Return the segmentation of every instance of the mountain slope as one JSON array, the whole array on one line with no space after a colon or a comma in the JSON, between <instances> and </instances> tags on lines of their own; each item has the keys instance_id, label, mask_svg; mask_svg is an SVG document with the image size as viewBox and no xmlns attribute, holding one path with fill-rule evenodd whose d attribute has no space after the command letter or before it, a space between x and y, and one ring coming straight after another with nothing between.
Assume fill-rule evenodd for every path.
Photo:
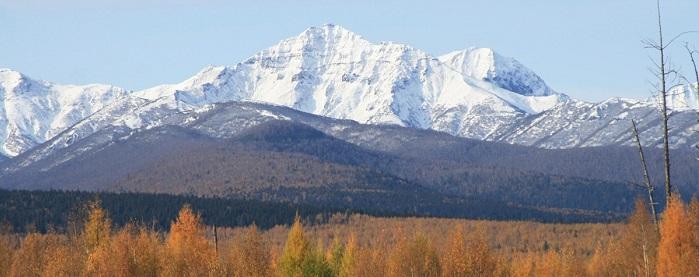
<instances>
[{"instance_id":1,"label":"mountain slope","mask_svg":"<svg viewBox=\"0 0 699 277\"><path fill-rule=\"evenodd\" d=\"M369 125L317 116L284 107L253 103L231 102L214 106L175 124L139 129L111 126L79 140L70 141L73 131L69 130L50 141L11 160L0 174L0 187L45 189L53 188L182 193L188 194L241 196L282 201L290 201L304 195L318 204L341 203L338 199L375 199L371 191L390 191L403 198L416 188L432 195L463 196L499 202L503 201L523 206L622 212L629 207L637 193L643 192L628 184L639 180L637 155L631 147L582 148L563 150L552 150L465 139L434 131L385 125ZM699 173L693 169L693 157L691 152L675 152L673 173L679 189L687 196L699 191ZM653 175L660 174L660 152L649 148L647 155Z\"/></svg>"},{"instance_id":2,"label":"mountain slope","mask_svg":"<svg viewBox=\"0 0 699 277\"><path fill-rule=\"evenodd\" d=\"M242 132L269 121L284 120L308 125L331 136L373 151L384 152L411 159L423 160L430 164L451 163L458 165L505 167L542 173L584 178L589 177L616 182L638 181L638 163L635 149L628 147L589 147L572 149L564 151L542 149L497 143L488 143L455 137L439 132L386 125L363 125L353 121L332 119L301 112L284 107L244 102L230 102L216 105L197 113L178 112L161 114L157 118L166 125L175 125L190 129L194 132L217 139L232 139ZM45 171L90 151L127 139L132 135L154 127L135 129L124 126L106 124L97 131L93 129L96 125L81 122L47 142L15 158L3 168L4 173L20 171ZM694 152L677 149L672 156L677 159L674 163L675 179L692 192L699 185L694 181L699 180L696 170L692 170ZM653 173L660 169L659 150L650 148L647 155ZM440 170L431 171L418 168L422 175L439 177Z\"/></svg>"},{"instance_id":3,"label":"mountain slope","mask_svg":"<svg viewBox=\"0 0 699 277\"><path fill-rule=\"evenodd\" d=\"M40 189L70 189L154 192L239 197L339 207L382 209L393 213L410 209L417 213L459 214L465 205L482 204L507 213L517 210L512 205L526 209L568 209L584 213L623 213L635 194L631 187L622 183L546 174L472 162L466 163L453 159L441 159L439 154L455 137L439 133L392 126L365 125L315 116L286 108L256 104L235 102L215 107L204 115L182 126L165 126L132 132L125 128L100 131L44 158L14 171L4 171L0 179L1 187ZM402 151L391 140L408 141L432 141L432 157L415 157ZM498 149L498 144L460 139L462 146L473 149L482 144ZM12 163L20 163L37 148L19 156ZM379 142L383 147L371 149L369 142ZM244 127L237 122L258 122Z\"/></svg>"},{"instance_id":4,"label":"mountain slope","mask_svg":"<svg viewBox=\"0 0 699 277\"><path fill-rule=\"evenodd\" d=\"M27 150L36 145L45 141L79 121L126 94L126 90L108 85L87 85L83 86L65 85L59 85L47 82L33 80L18 72L7 69L0 69L0 123L0 153L14 156Z\"/></svg>"},{"instance_id":5,"label":"mountain slope","mask_svg":"<svg viewBox=\"0 0 699 277\"><path fill-rule=\"evenodd\" d=\"M539 114L516 120L507 128L500 129L492 134L489 140L506 142L545 148L571 148L614 145L634 146L636 141L632 138L630 128L632 119L636 120L641 138L644 145L652 147L659 147L662 143L662 133L658 106L652 102L615 98L598 103L590 103L572 100ZM671 127L670 135L672 148L688 151L699 142L699 133L695 131L698 126L696 111L681 108L670 111L669 123Z\"/></svg>"}]
</instances>

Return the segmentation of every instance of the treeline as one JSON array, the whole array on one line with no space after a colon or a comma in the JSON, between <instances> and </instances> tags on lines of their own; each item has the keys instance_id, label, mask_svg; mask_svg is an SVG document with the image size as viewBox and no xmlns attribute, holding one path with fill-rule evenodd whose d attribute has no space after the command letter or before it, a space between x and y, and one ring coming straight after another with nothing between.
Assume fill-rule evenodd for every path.
<instances>
[{"instance_id":1,"label":"treeline","mask_svg":"<svg viewBox=\"0 0 699 277\"><path fill-rule=\"evenodd\" d=\"M699 202L695 200L688 206L675 197L663 214L658 229L643 202L638 200L635 211L621 231L618 239L599 244L592 254L579 253L573 248L551 248L543 252L499 253L492 249L482 229L468 232L463 226L454 228L446 234L410 233L403 229L387 230L395 235L388 239L378 237L370 242L358 240L356 235L336 236L330 243L308 235L299 216L295 219L282 248L276 248L265 239L254 225L229 240L221 241L205 227L200 215L187 206L183 207L167 232L159 232L147 227L129 224L121 228L114 228L107 212L96 202L91 203L85 218L64 234L52 233L45 234L31 233L24 236L9 234L0 236L0 275L5 276L455 276L699 276ZM447 236L447 243L438 248L432 241L437 236Z\"/></svg>"},{"instance_id":2,"label":"treeline","mask_svg":"<svg viewBox=\"0 0 699 277\"><path fill-rule=\"evenodd\" d=\"M118 227L133 223L143 224L158 230L167 230L172 220L176 217L179 210L183 205L188 204L201 215L206 225L226 227L247 226L254 223L263 229L282 224L290 224L296 214L309 219L322 218L326 215L346 211L332 208L323 209L307 205L276 203L262 201L212 197L202 197L160 194L134 193L107 193L72 191L34 191L4 190L0 189L0 224L4 224L16 232L34 231L44 233L48 231L66 231L71 220L82 218L85 212L84 204L99 199L103 208L109 212L112 222Z\"/></svg>"},{"instance_id":3,"label":"treeline","mask_svg":"<svg viewBox=\"0 0 699 277\"><path fill-rule=\"evenodd\" d=\"M264 190L254 194L247 195L247 199L219 197L124 192L120 193L106 192L0 190L0 224L6 223L16 232L36 231L44 233L50 230L65 231L71 219L82 217L84 203L97 199L101 200L102 205L110 214L114 223L118 226L134 223L145 224L159 230L167 230L183 204L188 204L201 215L206 225L224 227L247 226L254 223L259 227L265 229L278 225L291 224L297 212L303 219L310 219L315 223L321 223L334 213L358 213L376 216L407 216L512 220L532 220L542 222L611 222L623 219L622 214L575 210L539 209L531 207L512 206L499 202L475 198L449 198L423 191L417 191L418 197L406 191L402 193L370 190L353 192L321 188L305 189L280 188L273 190ZM337 201L343 198L346 202Z\"/></svg>"}]
</instances>

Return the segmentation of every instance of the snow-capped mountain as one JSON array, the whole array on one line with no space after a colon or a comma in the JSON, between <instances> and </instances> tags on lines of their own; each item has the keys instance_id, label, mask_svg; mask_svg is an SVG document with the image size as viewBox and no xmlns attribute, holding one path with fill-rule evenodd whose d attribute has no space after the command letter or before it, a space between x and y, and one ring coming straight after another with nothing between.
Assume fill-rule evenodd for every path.
<instances>
[{"instance_id":1,"label":"snow-capped mountain","mask_svg":"<svg viewBox=\"0 0 699 277\"><path fill-rule=\"evenodd\" d=\"M445 129L457 133L467 128L472 137L483 138L501 126L501 122L548 109L567 98L550 89L539 77L514 60L501 57L486 49L467 50L464 57L456 54L446 62L423 51L402 44L390 43L374 44L339 26L327 25L319 28L311 28L296 37L285 40L232 67L209 67L180 84L161 86L137 92L137 96L152 100L164 97L171 97L189 105L198 105L237 100L254 101L286 106L302 111L335 118L350 119L363 123L378 124L396 124L409 127ZM471 130L474 121L480 122L479 130Z\"/></svg>"},{"instance_id":2,"label":"snow-capped mountain","mask_svg":"<svg viewBox=\"0 0 699 277\"><path fill-rule=\"evenodd\" d=\"M660 146L662 142L662 133L658 105L652 101L643 101L619 98L613 98L599 103L592 103L576 100L572 100L541 113L519 119L511 123L509 128L499 130L486 140L499 141L546 148L569 148L611 145L623 145L632 146L635 142L630 131L631 119L636 120L642 143L647 146ZM670 134L670 147L679 148L690 146L699 142L699 132L697 132L697 114L692 110L673 109L670 114L669 123L671 127Z\"/></svg>"},{"instance_id":3,"label":"snow-capped mountain","mask_svg":"<svg viewBox=\"0 0 699 277\"><path fill-rule=\"evenodd\" d=\"M114 86L93 84L81 86L69 85L60 85L42 81L33 80L18 72L7 69L0 69L0 128L0 153L11 156L19 154L47 140L110 103L126 94L125 90Z\"/></svg>"},{"instance_id":4,"label":"snow-capped mountain","mask_svg":"<svg viewBox=\"0 0 699 277\"><path fill-rule=\"evenodd\" d=\"M590 103L572 99L548 87L541 77L514 59L502 56L487 48L471 48L437 57L406 45L388 42L373 43L339 26L325 25L308 29L299 35L285 40L235 65L208 67L181 83L164 85L129 93L122 89L104 85L66 86L31 80L18 73L7 70L0 72L0 87L4 103L1 139L3 154L14 156L50 139L43 151L62 148L106 128L123 128L135 130L169 124L181 124L194 120L214 104L235 101L249 101L285 106L313 114L371 124L391 124L424 129L432 129L463 137L551 148L567 148L630 143L627 120L637 118L645 145L657 145L657 108L653 101L613 99L600 103ZM679 87L670 102L675 109L671 118L675 140L673 146L680 147L698 142L695 116L691 102L697 100L688 87Z\"/></svg>"},{"instance_id":5,"label":"snow-capped mountain","mask_svg":"<svg viewBox=\"0 0 699 277\"><path fill-rule=\"evenodd\" d=\"M681 85L673 87L668 91L667 100L668 106L672 107L676 110L699 110L699 84L690 84L686 85ZM661 98L658 99L654 101L659 101Z\"/></svg>"},{"instance_id":6,"label":"snow-capped mountain","mask_svg":"<svg viewBox=\"0 0 699 277\"><path fill-rule=\"evenodd\" d=\"M463 74L479 80L490 82L510 91L523 95L530 96L545 96L557 94L552 89L547 86L543 79L534 72L523 65L515 59L504 57L496 53L492 49L486 48L469 48L464 50L452 52L439 57L440 61Z\"/></svg>"}]
</instances>

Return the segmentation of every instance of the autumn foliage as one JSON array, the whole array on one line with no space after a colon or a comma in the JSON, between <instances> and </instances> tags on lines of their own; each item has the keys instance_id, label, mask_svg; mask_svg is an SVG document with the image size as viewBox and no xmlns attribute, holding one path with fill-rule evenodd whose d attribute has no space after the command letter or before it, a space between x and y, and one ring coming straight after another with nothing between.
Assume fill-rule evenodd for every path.
<instances>
[{"instance_id":1,"label":"autumn foliage","mask_svg":"<svg viewBox=\"0 0 699 277\"><path fill-rule=\"evenodd\" d=\"M658 247L657 272L657 276L661 277L688 276L699 276L699 241L696 240L697 235L695 231L697 230L696 222L692 219L697 215L689 215L685 206L678 197L674 197L670 202L662 217L662 222L660 230L661 238Z\"/></svg>"},{"instance_id":2,"label":"autumn foliage","mask_svg":"<svg viewBox=\"0 0 699 277\"><path fill-rule=\"evenodd\" d=\"M0 276L305 276L591 276L699 276L699 203L695 200L688 206L676 197L663 213L657 229L645 203L637 202L635 211L621 229L608 231L611 239L602 239L582 245L574 239L594 230L588 225L551 225L555 236L574 238L555 241L550 235L531 233L536 226L517 222L498 224L482 222L444 226L426 220L396 219L374 220L368 217L356 217L365 222L367 233L348 225L329 225L332 230L323 234L317 226L306 226L298 215L289 229L259 230L254 226L217 232L215 238L212 228L205 226L200 215L187 205L182 209L166 233L130 223L119 228L113 226L106 211L96 202L90 203L86 213L75 233L15 234L0 228ZM499 233L513 233L518 241L497 238ZM283 232L284 237L276 241L274 233ZM508 229L495 229L491 226L504 226ZM385 224L390 222L404 222L408 224ZM366 224L384 223L378 227Z\"/></svg>"}]
</instances>

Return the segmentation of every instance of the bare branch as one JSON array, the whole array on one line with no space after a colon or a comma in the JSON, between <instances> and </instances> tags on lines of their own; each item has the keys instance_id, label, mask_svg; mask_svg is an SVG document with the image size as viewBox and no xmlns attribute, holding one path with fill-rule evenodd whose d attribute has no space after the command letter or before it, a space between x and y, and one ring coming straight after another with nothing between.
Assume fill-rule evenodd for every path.
<instances>
[{"instance_id":1,"label":"bare branch","mask_svg":"<svg viewBox=\"0 0 699 277\"><path fill-rule=\"evenodd\" d=\"M670 46L673 42L684 35L694 33L699 33L698 31L686 31L677 35L668 42L664 47L666 48Z\"/></svg>"}]
</instances>

